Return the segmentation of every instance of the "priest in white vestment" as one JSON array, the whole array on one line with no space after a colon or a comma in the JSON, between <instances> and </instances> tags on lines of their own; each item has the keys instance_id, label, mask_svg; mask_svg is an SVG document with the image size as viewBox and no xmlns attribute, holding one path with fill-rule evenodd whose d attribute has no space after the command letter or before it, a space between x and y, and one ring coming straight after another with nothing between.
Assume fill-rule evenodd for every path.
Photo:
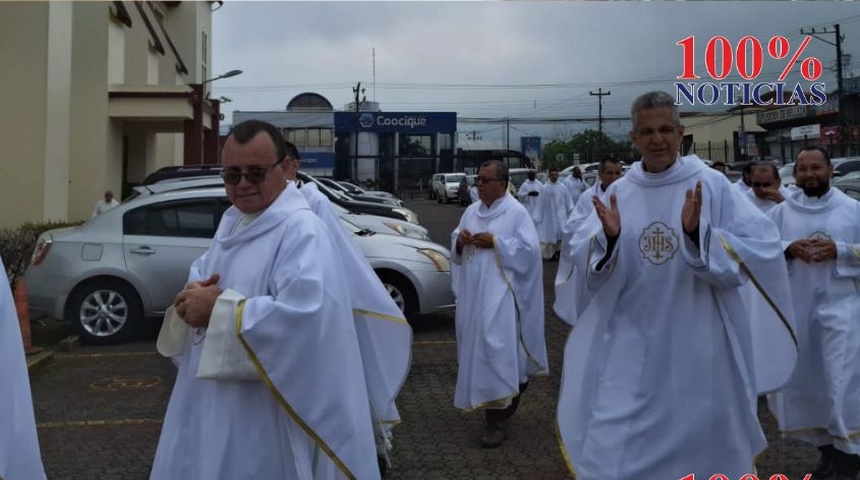
<instances>
[{"instance_id":1,"label":"priest in white vestment","mask_svg":"<svg viewBox=\"0 0 860 480\"><path fill-rule=\"evenodd\" d=\"M765 213L777 205L783 202L790 193L789 189L782 186L778 168L773 163L767 162L762 162L753 165L750 175L750 188L747 194L753 204Z\"/></svg>"},{"instance_id":2,"label":"priest in white vestment","mask_svg":"<svg viewBox=\"0 0 860 480\"><path fill-rule=\"evenodd\" d=\"M330 232L343 261L352 299L352 308L363 363L380 467L386 473L391 467L389 453L392 448L392 428L401 422L395 400L406 379L411 363L412 330L403 314L355 242L351 239L331 205L330 200L312 183L304 184L297 180L297 172L300 166L300 154L293 143L285 141L287 177L290 183L288 188L298 188L315 214L323 220Z\"/></svg>"},{"instance_id":3,"label":"priest in white vestment","mask_svg":"<svg viewBox=\"0 0 860 480\"><path fill-rule=\"evenodd\" d=\"M583 180L581 169L576 165L572 170L570 175L563 179L561 183L567 190L573 204L578 203L579 199L584 191L588 188L588 184Z\"/></svg>"},{"instance_id":4,"label":"priest in white vestment","mask_svg":"<svg viewBox=\"0 0 860 480\"><path fill-rule=\"evenodd\" d=\"M520 187L517 194L517 197L526 209L536 225L540 222L540 214L539 205L541 200L540 193L543 184L536 179L536 173L530 170L527 174L527 179Z\"/></svg>"},{"instance_id":5,"label":"priest in white vestment","mask_svg":"<svg viewBox=\"0 0 860 480\"><path fill-rule=\"evenodd\" d=\"M481 166L477 179L481 202L468 206L452 236L452 284L456 299L455 323L457 336L458 373L453 406L464 411L486 408L486 430L481 439L482 448L493 448L502 445L506 438L505 424L514 413L531 376L549 374L544 332L544 307L542 270L537 233L530 217L524 207L512 196L506 194L509 179L507 167L501 161L489 161Z\"/></svg>"},{"instance_id":6,"label":"priest in white vestment","mask_svg":"<svg viewBox=\"0 0 860 480\"><path fill-rule=\"evenodd\" d=\"M558 169L552 169L549 173L549 178L547 183L541 187L538 199L539 220L536 224L540 243L542 258L546 260L556 257L561 249L561 244L563 227L575 205L570 196L567 189L558 181Z\"/></svg>"},{"instance_id":7,"label":"priest in white vestment","mask_svg":"<svg viewBox=\"0 0 860 480\"><path fill-rule=\"evenodd\" d=\"M573 328L566 344L557 422L564 456L578 480L679 479L691 474L705 479L719 472L733 479L754 471L754 459L767 445L757 417L758 387L775 388L786 381L793 366L795 347L790 314L769 315L771 337L757 345L751 332L748 308L738 290L754 275L768 297L778 302L789 298L784 261L777 228L735 191L726 177L695 158L677 157L684 130L671 94L652 92L639 97L633 104L631 140L643 156L620 180L608 187L609 203L593 199L595 211L578 226L570 241L571 254L593 297ZM752 357L754 347L786 355L771 358L779 368L768 378L761 377Z\"/></svg>"},{"instance_id":8,"label":"priest in white vestment","mask_svg":"<svg viewBox=\"0 0 860 480\"><path fill-rule=\"evenodd\" d=\"M622 177L623 169L621 162L617 159L612 157L605 157L598 164L598 180L582 194L573 211L563 226L562 250L554 283L555 296L553 308L560 319L573 326L590 299L585 283L585 277L575 272L575 265L569 247L568 242L578 225L588 217L593 210L593 197L599 197L603 203L608 203L606 192L609 186Z\"/></svg>"},{"instance_id":9,"label":"priest in white vestment","mask_svg":"<svg viewBox=\"0 0 860 480\"><path fill-rule=\"evenodd\" d=\"M267 123L251 120L233 127L222 150L223 176L231 207L224 214L210 248L192 265L187 288L178 294L174 305L176 315L192 329L171 355L178 371L152 468L151 479L229 480L240 479L380 479L367 388L344 264L325 224L313 213L303 195L287 185L283 140L277 128Z\"/></svg>"},{"instance_id":10,"label":"priest in white vestment","mask_svg":"<svg viewBox=\"0 0 860 480\"><path fill-rule=\"evenodd\" d=\"M826 150L816 147L807 147L798 154L795 165L796 190L769 213L780 231L788 262L793 304L797 321L800 350L797 366L788 384L772 398L771 405L784 435L805 440L821 450L821 461L812 471L814 478L853 480L860 471L860 335L860 204L829 184L832 168Z\"/></svg>"},{"instance_id":11,"label":"priest in white vestment","mask_svg":"<svg viewBox=\"0 0 860 480\"><path fill-rule=\"evenodd\" d=\"M5 272L5 265L0 257L0 269L3 273L0 288L0 478L8 480L37 480L46 478L42 462L34 415L29 376L19 323L13 296Z\"/></svg>"}]
</instances>

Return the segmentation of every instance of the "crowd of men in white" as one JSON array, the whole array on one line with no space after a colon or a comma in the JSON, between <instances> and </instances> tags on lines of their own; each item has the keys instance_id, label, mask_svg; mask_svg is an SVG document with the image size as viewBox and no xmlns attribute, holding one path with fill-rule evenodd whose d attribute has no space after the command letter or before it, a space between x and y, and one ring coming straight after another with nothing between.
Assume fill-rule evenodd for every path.
<instances>
[{"instance_id":1,"label":"crowd of men in white","mask_svg":"<svg viewBox=\"0 0 860 480\"><path fill-rule=\"evenodd\" d=\"M464 411L484 408L487 427L479 442L486 449L505 443L508 424L533 376L549 374L544 332L543 260L559 258L553 310L572 327L565 349L557 419L561 456L579 480L677 479L693 473L704 478L719 473L735 479L755 471L755 458L767 445L757 415L758 397L765 395L784 435L809 441L822 452L814 479L854 480L860 465L860 204L829 185L832 169L825 149L806 147L796 157L796 189L781 189L777 170L768 164L755 165L736 185L694 156L677 156L684 130L671 95L652 91L635 99L631 138L642 157L622 176L622 164L609 158L600 163L598 181L587 189L578 172L560 183L555 169L544 186L531 177L512 196L506 166L496 161L483 164L476 179L478 200L467 208L451 237L458 367L453 406ZM377 479L388 470L392 428L400 419L394 402L410 368L411 329L317 190L295 181L299 153L266 122L248 121L233 128L222 150L223 176L232 207L225 213L210 249L192 265L188 282L167 315L157 347L179 367L151 474L152 479ZM26 369L10 291L5 283L0 288L2 387L0 394L0 477L7 480L44 478Z\"/></svg>"}]
</instances>

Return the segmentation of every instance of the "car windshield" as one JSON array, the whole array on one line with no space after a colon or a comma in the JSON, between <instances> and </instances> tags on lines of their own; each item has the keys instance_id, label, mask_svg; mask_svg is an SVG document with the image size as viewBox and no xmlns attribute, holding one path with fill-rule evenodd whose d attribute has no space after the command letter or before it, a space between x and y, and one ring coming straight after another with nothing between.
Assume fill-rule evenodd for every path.
<instances>
[{"instance_id":1,"label":"car windshield","mask_svg":"<svg viewBox=\"0 0 860 480\"><path fill-rule=\"evenodd\" d=\"M465 177L465 174L453 174L447 176L446 181L450 183L459 182Z\"/></svg>"},{"instance_id":2,"label":"car windshield","mask_svg":"<svg viewBox=\"0 0 860 480\"><path fill-rule=\"evenodd\" d=\"M794 177L793 176L794 163L790 163L782 166L778 170L780 178L785 179Z\"/></svg>"}]
</instances>

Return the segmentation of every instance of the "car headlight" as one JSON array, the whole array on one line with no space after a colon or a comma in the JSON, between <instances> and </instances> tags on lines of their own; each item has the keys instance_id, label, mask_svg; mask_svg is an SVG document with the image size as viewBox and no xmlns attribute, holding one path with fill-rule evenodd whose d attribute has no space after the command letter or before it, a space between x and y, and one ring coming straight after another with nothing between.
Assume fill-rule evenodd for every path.
<instances>
[{"instance_id":1,"label":"car headlight","mask_svg":"<svg viewBox=\"0 0 860 480\"><path fill-rule=\"evenodd\" d=\"M434 265L439 272L450 272L450 261L447 256L442 253L432 249L418 249L418 252L428 257Z\"/></svg>"},{"instance_id":2,"label":"car headlight","mask_svg":"<svg viewBox=\"0 0 860 480\"><path fill-rule=\"evenodd\" d=\"M406 220L412 223L418 224L418 218L416 213L408 209L404 208L393 208L392 211L402 215L406 218Z\"/></svg>"},{"instance_id":3,"label":"car headlight","mask_svg":"<svg viewBox=\"0 0 860 480\"><path fill-rule=\"evenodd\" d=\"M399 225L394 224L385 222L384 225L400 234L401 235L407 235L406 229Z\"/></svg>"}]
</instances>

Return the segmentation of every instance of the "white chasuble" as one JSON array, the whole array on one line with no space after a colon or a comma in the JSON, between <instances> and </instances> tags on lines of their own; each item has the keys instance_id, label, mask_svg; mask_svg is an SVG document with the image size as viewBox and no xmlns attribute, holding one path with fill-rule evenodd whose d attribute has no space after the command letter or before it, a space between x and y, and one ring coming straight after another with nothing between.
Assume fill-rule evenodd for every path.
<instances>
[{"instance_id":1,"label":"white chasuble","mask_svg":"<svg viewBox=\"0 0 860 480\"><path fill-rule=\"evenodd\" d=\"M259 379L227 381L198 378L197 372L206 334L188 334L185 351L172 359L179 367L152 469L151 479L231 480L240 479L379 479L366 384L343 264L323 222L310 209L304 197L295 189L287 189L258 217L245 228L235 231L242 215L233 206L225 212L210 249L192 265L188 281L198 281L218 272L221 277L218 287L238 292L242 298L235 302L231 314L212 318L210 322L228 322L235 328L236 337L259 372Z\"/></svg>"},{"instance_id":2,"label":"white chasuble","mask_svg":"<svg viewBox=\"0 0 860 480\"><path fill-rule=\"evenodd\" d=\"M541 261L537 235L533 222L524 207L511 196L505 195L488 207L482 202L470 205L464 213L458 226L452 234L452 282L457 304L455 316L458 357L458 373L454 402L456 409L471 410L492 403L505 401L519 394L519 387L529 376L549 373L544 334L544 305ZM490 249L477 249L472 246L466 246L459 255L456 251L456 238L464 228L474 234L488 232L494 236L494 247Z\"/></svg>"},{"instance_id":3,"label":"white chasuble","mask_svg":"<svg viewBox=\"0 0 860 480\"><path fill-rule=\"evenodd\" d=\"M592 296L567 340L558 412L560 438L565 458L579 480L624 480L633 478L676 479L692 473L705 478L717 472L736 478L753 471L754 457L767 445L757 419L756 400L759 384L787 380L794 362L790 314L767 316L773 336L762 341L752 335L752 320L739 288L752 279L744 271L752 272L769 297L783 301L788 294L783 255L777 230L735 190L724 176L695 158L679 158L668 170L655 174L644 172L639 161L606 191L617 196L622 232L606 264L600 264L608 245L600 222L594 212L579 225L569 241L572 258ZM687 190L692 189L701 181L703 199L697 245L682 231L681 212ZM752 352L754 348L786 355L776 379L759 377Z\"/></svg>"}]
</instances>

